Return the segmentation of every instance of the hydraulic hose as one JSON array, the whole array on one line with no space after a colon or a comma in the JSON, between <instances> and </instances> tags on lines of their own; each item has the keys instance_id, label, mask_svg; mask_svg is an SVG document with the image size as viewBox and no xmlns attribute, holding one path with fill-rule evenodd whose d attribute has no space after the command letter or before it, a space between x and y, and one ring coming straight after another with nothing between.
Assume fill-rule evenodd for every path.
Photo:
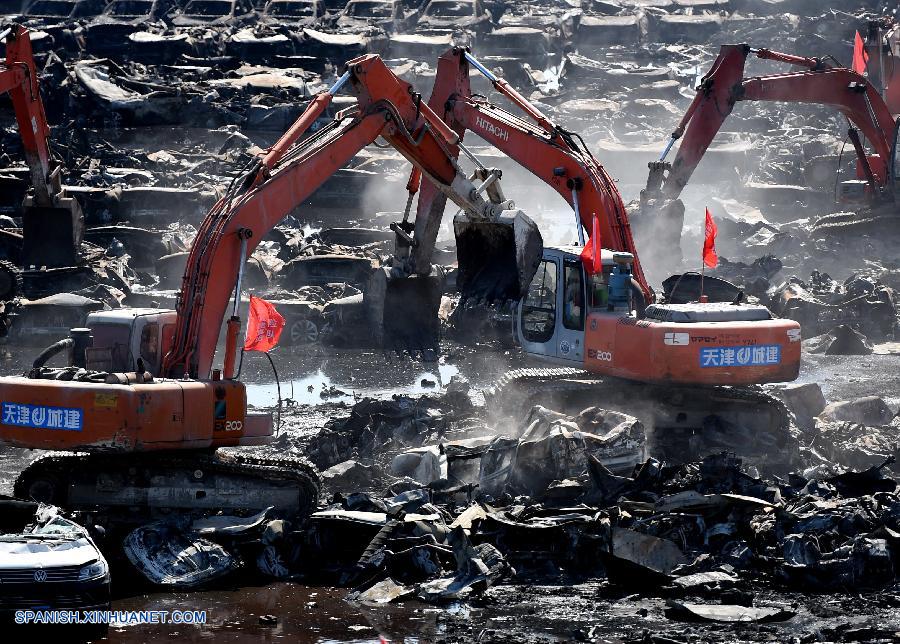
<instances>
[{"instance_id":1,"label":"hydraulic hose","mask_svg":"<svg viewBox=\"0 0 900 644\"><path fill-rule=\"evenodd\" d=\"M36 370L42 368L51 358L65 350L70 349L74 346L74 341L70 336L69 338L65 338L51 345L43 350L34 361L32 367Z\"/></svg>"}]
</instances>

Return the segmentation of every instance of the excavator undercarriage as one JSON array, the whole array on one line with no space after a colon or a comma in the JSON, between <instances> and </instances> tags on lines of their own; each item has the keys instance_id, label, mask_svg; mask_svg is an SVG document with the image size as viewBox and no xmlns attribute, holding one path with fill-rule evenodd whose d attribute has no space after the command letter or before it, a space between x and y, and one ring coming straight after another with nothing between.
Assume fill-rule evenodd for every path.
<instances>
[{"instance_id":1,"label":"excavator undercarriage","mask_svg":"<svg viewBox=\"0 0 900 644\"><path fill-rule=\"evenodd\" d=\"M597 406L637 417L644 424L650 454L671 463L687 463L713 453L726 451L738 453L750 462L764 462L769 470L789 471L799 460L799 446L790 431L791 417L784 404L758 387L694 387L651 385L609 377L602 377L579 368L529 368L510 371L485 393L486 406L497 426L514 432L522 428L521 420L535 404L574 416L589 406Z\"/></svg>"},{"instance_id":2,"label":"excavator undercarriage","mask_svg":"<svg viewBox=\"0 0 900 644\"><path fill-rule=\"evenodd\" d=\"M223 450L181 450L155 453L57 453L39 457L23 470L15 482L15 497L51 503L75 510L127 513L131 516L162 513L174 510L207 512L254 513L273 506L281 516L305 516L315 509L319 488L318 476L314 467L305 460L294 457L264 457Z\"/></svg>"}]
</instances>

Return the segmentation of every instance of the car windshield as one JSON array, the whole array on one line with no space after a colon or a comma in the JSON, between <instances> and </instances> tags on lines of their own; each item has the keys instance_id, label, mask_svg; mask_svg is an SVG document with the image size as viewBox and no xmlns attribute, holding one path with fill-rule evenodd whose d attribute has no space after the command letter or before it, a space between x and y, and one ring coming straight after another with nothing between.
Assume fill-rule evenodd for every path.
<instances>
[{"instance_id":1,"label":"car windshield","mask_svg":"<svg viewBox=\"0 0 900 644\"><path fill-rule=\"evenodd\" d=\"M187 4L184 10L184 15L195 16L225 16L231 13L232 3L225 0L194 0Z\"/></svg>"},{"instance_id":2,"label":"car windshield","mask_svg":"<svg viewBox=\"0 0 900 644\"><path fill-rule=\"evenodd\" d=\"M314 3L300 2L275 2L270 4L267 13L274 16L297 17L310 17L314 16Z\"/></svg>"},{"instance_id":3,"label":"car windshield","mask_svg":"<svg viewBox=\"0 0 900 644\"><path fill-rule=\"evenodd\" d=\"M56 516L45 524L35 527L30 534L50 537L77 538L82 536L82 530L78 525L62 517Z\"/></svg>"},{"instance_id":4,"label":"car windshield","mask_svg":"<svg viewBox=\"0 0 900 644\"><path fill-rule=\"evenodd\" d=\"M438 1L436 2L431 2L426 10L425 15L430 17L443 18L466 17L474 14L473 4L464 2L448 1Z\"/></svg>"},{"instance_id":5,"label":"car windshield","mask_svg":"<svg viewBox=\"0 0 900 644\"><path fill-rule=\"evenodd\" d=\"M392 3L386 2L364 1L362 2L352 2L347 6L346 13L349 16L364 18L390 18L392 15L393 7Z\"/></svg>"},{"instance_id":6,"label":"car windshield","mask_svg":"<svg viewBox=\"0 0 900 644\"><path fill-rule=\"evenodd\" d=\"M71 14L76 3L56 0L40 0L31 5L26 12L26 15L35 16L46 16L65 17Z\"/></svg>"},{"instance_id":7,"label":"car windshield","mask_svg":"<svg viewBox=\"0 0 900 644\"><path fill-rule=\"evenodd\" d=\"M126 17L133 17L149 15L152 7L152 2L145 2L137 0L115 0L111 5L109 11L110 15Z\"/></svg>"},{"instance_id":8,"label":"car windshield","mask_svg":"<svg viewBox=\"0 0 900 644\"><path fill-rule=\"evenodd\" d=\"M71 521L59 516L53 516L44 523L38 523L30 526L20 533L10 533L0 535L0 541L9 542L23 541L36 539L49 540L74 540L85 536L82 528Z\"/></svg>"}]
</instances>

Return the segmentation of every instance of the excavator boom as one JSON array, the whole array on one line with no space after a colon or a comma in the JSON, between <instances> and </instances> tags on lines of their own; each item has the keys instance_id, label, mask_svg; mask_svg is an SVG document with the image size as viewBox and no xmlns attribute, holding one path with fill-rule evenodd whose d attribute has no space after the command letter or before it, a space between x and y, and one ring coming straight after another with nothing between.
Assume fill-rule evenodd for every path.
<instances>
[{"instance_id":1,"label":"excavator boom","mask_svg":"<svg viewBox=\"0 0 900 644\"><path fill-rule=\"evenodd\" d=\"M412 86L395 76L378 56L368 55L349 61L346 73L330 92L315 99L298 121L249 172L236 180L204 220L190 253L180 296L174 340L162 370L169 377L207 377L211 370L220 323L224 316L241 266L265 234L318 188L326 178L343 166L360 150L380 137L411 161L436 189L456 203L471 219L489 221L502 215L502 206L485 201L468 179L459 172L455 161L457 137L429 107L416 98ZM297 144L299 137L345 82L349 84L359 101L356 113L340 115L333 123ZM233 314L227 337L225 376L231 377L238 330ZM418 248L425 243L416 238Z\"/></svg>"},{"instance_id":2,"label":"excavator boom","mask_svg":"<svg viewBox=\"0 0 900 644\"><path fill-rule=\"evenodd\" d=\"M859 165L869 179L872 195L876 196L889 187L889 175L892 171L892 152L897 130L896 122L877 89L864 77L846 68L828 66L823 60L799 57L763 49L754 50L747 45L723 45L710 71L702 79L692 103L674 132L660 162L678 139L682 139L672 165L651 164L651 177L648 186L661 184L662 194L669 199L677 199L724 122L739 101L770 101L829 105L840 111L868 140L875 152L875 158L868 158L860 145L856 145ZM752 53L761 58L802 66L805 70L744 79L745 60ZM652 176L669 170L666 177Z\"/></svg>"},{"instance_id":3,"label":"excavator boom","mask_svg":"<svg viewBox=\"0 0 900 644\"><path fill-rule=\"evenodd\" d=\"M83 237L83 217L77 202L63 193L58 165L53 161L49 144L50 130L41 98L38 78L29 33L25 27L13 25L0 37L6 42L6 62L0 65L0 93L9 93L22 142L25 159L29 168L32 194L26 198L23 222L23 263L25 268L72 266L78 263L80 256L79 248Z\"/></svg>"},{"instance_id":4,"label":"excavator boom","mask_svg":"<svg viewBox=\"0 0 900 644\"><path fill-rule=\"evenodd\" d=\"M584 243L583 234L580 245L547 248L531 289L519 304L513 329L523 350L570 366L578 365L595 374L609 375L640 382L668 385L744 385L796 379L799 366L799 326L791 320L772 320L765 308L697 303L680 309L653 303L653 295L643 274L625 208L614 182L577 136L554 123L463 49L447 51L439 60L431 104L436 111L443 106L443 119L461 136L467 129L475 132L553 188L574 208L579 233L598 218L604 269L593 276L584 269L579 258ZM523 112L522 118L472 95L469 80L470 65L484 74L498 91ZM419 213L442 209L440 195L423 187L419 200ZM741 351L738 363L730 359L740 346L755 346L756 352ZM634 297L642 290L647 311ZM713 360L721 350L726 356L724 363ZM457 248L458 254L472 252L467 248Z\"/></svg>"},{"instance_id":5,"label":"excavator boom","mask_svg":"<svg viewBox=\"0 0 900 644\"><path fill-rule=\"evenodd\" d=\"M476 133L554 189L576 212L576 227L591 230L594 216L599 219L603 247L629 253L634 257L633 273L647 303L652 302L654 296L642 269L621 196L613 180L577 134L568 131L553 122L503 80L495 76L463 48L453 48L439 57L436 77L429 104L461 138L467 129ZM472 95L469 72L471 66L484 74L496 89L524 113L524 119ZM424 185L418 199L418 212L427 216L417 217L416 224L428 225L433 219L432 213L443 211L444 199L435 191ZM457 253L469 251L457 248Z\"/></svg>"}]
</instances>

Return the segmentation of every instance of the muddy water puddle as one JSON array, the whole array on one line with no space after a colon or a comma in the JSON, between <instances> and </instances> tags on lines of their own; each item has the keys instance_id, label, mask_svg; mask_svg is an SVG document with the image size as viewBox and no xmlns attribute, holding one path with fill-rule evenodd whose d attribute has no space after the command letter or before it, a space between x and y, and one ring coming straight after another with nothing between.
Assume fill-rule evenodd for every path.
<instances>
[{"instance_id":1,"label":"muddy water puddle","mask_svg":"<svg viewBox=\"0 0 900 644\"><path fill-rule=\"evenodd\" d=\"M302 405L315 405L325 402L343 402L351 404L361 396L381 397L397 394L416 396L440 390L447 385L452 377L460 373L459 367L451 364L427 366L423 364L411 366L401 372L396 373L396 384L391 385L373 378L354 379L342 382L339 378L333 378L320 369L313 373L278 383L270 381L247 383L248 404L258 407L270 407L277 404L280 390L280 397Z\"/></svg>"},{"instance_id":2,"label":"muddy water puddle","mask_svg":"<svg viewBox=\"0 0 900 644\"><path fill-rule=\"evenodd\" d=\"M156 641L236 643L251 642L378 642L380 637L396 642L416 642L431 639L437 632L438 612L429 607L393 606L370 608L345 601L347 590L278 582L268 586L186 593L157 593L120 599L113 602L113 609L119 611L206 611L207 624L203 625L157 625L147 624L111 627L108 638L110 642L133 644ZM277 621L270 623L266 616L274 616Z\"/></svg>"}]
</instances>

